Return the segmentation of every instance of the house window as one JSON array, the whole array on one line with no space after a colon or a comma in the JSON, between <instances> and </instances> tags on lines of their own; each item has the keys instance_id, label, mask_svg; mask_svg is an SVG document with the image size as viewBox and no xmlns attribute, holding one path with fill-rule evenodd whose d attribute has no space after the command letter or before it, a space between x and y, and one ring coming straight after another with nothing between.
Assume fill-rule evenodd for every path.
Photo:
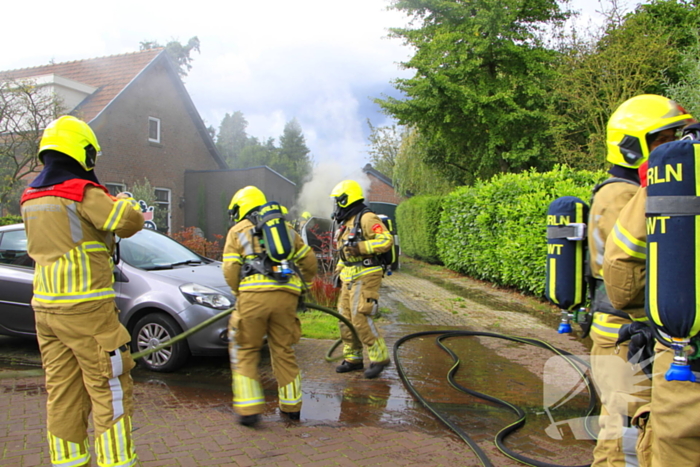
<instances>
[{"instance_id":1,"label":"house window","mask_svg":"<svg viewBox=\"0 0 700 467\"><path fill-rule=\"evenodd\" d=\"M171 202L171 190L166 188L155 188L155 205L156 211L155 215L157 228L160 232L167 233L170 231L170 227L171 218L170 214Z\"/></svg>"},{"instance_id":2,"label":"house window","mask_svg":"<svg viewBox=\"0 0 700 467\"><path fill-rule=\"evenodd\" d=\"M120 193L126 191L126 185L122 183L105 183L104 186L109 190L109 194L113 196L115 196Z\"/></svg>"},{"instance_id":3,"label":"house window","mask_svg":"<svg viewBox=\"0 0 700 467\"><path fill-rule=\"evenodd\" d=\"M149 117L149 142L157 143L161 143L161 123L159 118Z\"/></svg>"}]
</instances>

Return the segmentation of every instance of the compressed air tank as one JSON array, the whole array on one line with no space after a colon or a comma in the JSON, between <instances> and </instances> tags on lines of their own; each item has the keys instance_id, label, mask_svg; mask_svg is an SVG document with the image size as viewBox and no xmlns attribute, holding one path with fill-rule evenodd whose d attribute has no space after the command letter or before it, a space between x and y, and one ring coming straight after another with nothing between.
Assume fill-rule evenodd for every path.
<instances>
[{"instance_id":1,"label":"compressed air tank","mask_svg":"<svg viewBox=\"0 0 700 467\"><path fill-rule=\"evenodd\" d=\"M587 204L577 197L571 196L564 196L556 199L550 203L547 213L547 253L545 294L548 300L563 310L573 310L583 306L586 298L585 264L587 247L586 238L586 226L589 208Z\"/></svg>"},{"instance_id":2,"label":"compressed air tank","mask_svg":"<svg viewBox=\"0 0 700 467\"><path fill-rule=\"evenodd\" d=\"M700 285L700 216L700 141L684 140L664 144L655 149L650 156L647 172L647 187L646 222L647 230L646 289L646 313L656 326L671 337L688 338L698 334L700 327L699 297Z\"/></svg>"}]
</instances>

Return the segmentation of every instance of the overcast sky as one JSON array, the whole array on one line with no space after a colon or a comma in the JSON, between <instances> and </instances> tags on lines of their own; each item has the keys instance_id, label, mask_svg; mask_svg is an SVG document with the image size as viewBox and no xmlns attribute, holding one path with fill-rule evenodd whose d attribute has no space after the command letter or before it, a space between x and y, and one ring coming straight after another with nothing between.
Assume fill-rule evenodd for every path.
<instances>
[{"instance_id":1,"label":"overcast sky","mask_svg":"<svg viewBox=\"0 0 700 467\"><path fill-rule=\"evenodd\" d=\"M191 36L198 36L201 42L201 54L193 53L193 68L184 82L206 124L217 128L225 114L240 110L249 122L248 134L263 139L280 136L287 121L298 118L312 154L318 163L342 160L360 167L367 162L367 117L376 127L389 123L370 99L384 95L396 95L391 83L394 78L410 76L397 65L410 57L411 51L398 40L387 38L387 28L407 25L407 18L399 12L387 10L388 0L355 0L351 2L334 0L281 0L224 2L208 0L182 3L161 0L108 2L85 1L61 2L38 0L28 5L21 2L4 2L2 10L4 20L0 33L3 51L0 55L0 71L42 65L52 60L62 62L138 51L140 41L149 40L164 44L173 38L185 44ZM574 7L593 15L598 5L596 0L574 0Z\"/></svg>"}]
</instances>

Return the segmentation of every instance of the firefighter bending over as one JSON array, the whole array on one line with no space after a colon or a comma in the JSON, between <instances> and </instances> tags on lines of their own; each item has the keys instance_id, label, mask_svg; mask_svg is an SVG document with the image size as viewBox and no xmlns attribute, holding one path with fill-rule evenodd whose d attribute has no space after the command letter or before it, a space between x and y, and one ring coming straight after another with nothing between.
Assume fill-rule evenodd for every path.
<instances>
[{"instance_id":1,"label":"firefighter bending over","mask_svg":"<svg viewBox=\"0 0 700 467\"><path fill-rule=\"evenodd\" d=\"M265 406L265 398L258 371L263 338L267 335L273 372L277 381L280 413L291 420L299 420L302 402L301 379L293 347L301 338L301 327L296 311L304 283L311 281L316 274L317 266L315 254L284 221L281 208L277 203L267 203L265 195L255 186L247 186L234 194L229 206L229 213L235 224L228 232L223 253L223 270L226 281L237 298L236 308L230 319L229 332L231 339L229 347L233 380L233 406L241 425L252 426L258 423ZM269 227L275 230L276 241L264 234ZM272 260L275 254L283 254L286 259L279 263ZM280 237L286 246L278 248Z\"/></svg>"},{"instance_id":2,"label":"firefighter bending over","mask_svg":"<svg viewBox=\"0 0 700 467\"><path fill-rule=\"evenodd\" d=\"M342 283L338 304L338 311L351 322L356 330L360 340L356 339L344 322L339 324L343 345L343 362L336 368L336 372L341 373L363 369L363 345L367 347L370 366L363 374L369 379L377 377L390 362L387 348L384 340L372 318L378 310L379 289L383 275L383 267L378 255L387 251L392 247L393 239L388 230L376 214L363 204L364 198L361 186L355 180L345 180L336 185L330 195L334 202L333 217L338 226L334 234L334 240L339 252L339 258L336 270Z\"/></svg>"},{"instance_id":3,"label":"firefighter bending over","mask_svg":"<svg viewBox=\"0 0 700 467\"><path fill-rule=\"evenodd\" d=\"M48 437L52 466L90 466L87 429L88 416L92 410L97 462L100 467L135 466L137 459L132 440L133 386L130 371L135 365L129 350L130 335L118 318L119 311L114 302L112 253L115 247L114 234L127 238L142 229L144 221L138 202L123 194L113 198L98 181L93 169L101 148L92 130L86 123L71 116L63 116L51 123L44 131L38 155L45 168L25 191L21 199L22 213L28 240L28 253L35 262L34 295L31 303L35 313L37 337L46 376Z\"/></svg>"}]
</instances>

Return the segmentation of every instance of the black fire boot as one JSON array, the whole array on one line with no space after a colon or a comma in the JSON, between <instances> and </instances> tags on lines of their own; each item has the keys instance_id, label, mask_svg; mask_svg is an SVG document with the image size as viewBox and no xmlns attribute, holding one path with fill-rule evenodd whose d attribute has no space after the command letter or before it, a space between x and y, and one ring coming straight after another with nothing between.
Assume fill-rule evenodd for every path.
<instances>
[{"instance_id":1,"label":"black fire boot","mask_svg":"<svg viewBox=\"0 0 700 467\"><path fill-rule=\"evenodd\" d=\"M378 376L383 370L386 367L390 364L390 360L387 360L383 362L372 362L369 368L364 372L364 376L369 379L372 379Z\"/></svg>"},{"instance_id":2,"label":"black fire boot","mask_svg":"<svg viewBox=\"0 0 700 467\"><path fill-rule=\"evenodd\" d=\"M364 368L363 361L354 362L350 362L344 359L340 365L336 367L336 373L343 373L353 371L360 370Z\"/></svg>"},{"instance_id":3,"label":"black fire boot","mask_svg":"<svg viewBox=\"0 0 700 467\"><path fill-rule=\"evenodd\" d=\"M260 419L260 415L258 414L254 414L252 415L243 415L239 417L239 424L243 426L252 427L254 426L258 423Z\"/></svg>"},{"instance_id":4,"label":"black fire boot","mask_svg":"<svg viewBox=\"0 0 700 467\"><path fill-rule=\"evenodd\" d=\"M296 421L300 420L300 411L292 412L286 412L280 409L280 413L285 417L292 421Z\"/></svg>"}]
</instances>

